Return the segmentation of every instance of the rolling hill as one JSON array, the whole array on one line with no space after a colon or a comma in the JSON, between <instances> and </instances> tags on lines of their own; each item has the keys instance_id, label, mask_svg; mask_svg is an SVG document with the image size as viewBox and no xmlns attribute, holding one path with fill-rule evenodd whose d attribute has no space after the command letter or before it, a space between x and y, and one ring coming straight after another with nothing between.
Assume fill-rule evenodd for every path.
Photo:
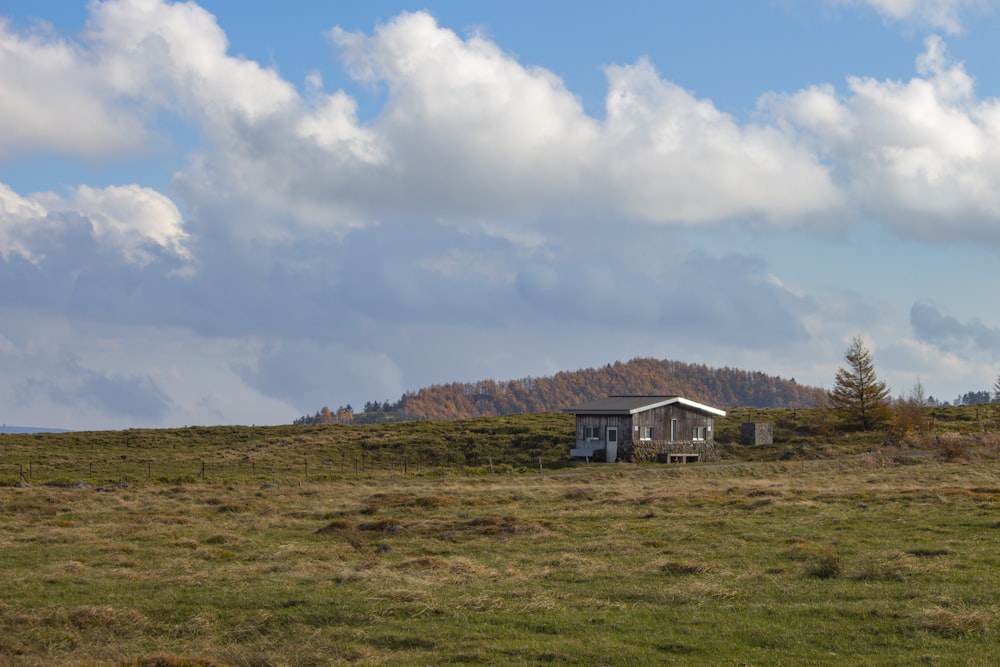
<instances>
[{"instance_id":1,"label":"rolling hill","mask_svg":"<svg viewBox=\"0 0 1000 667\"><path fill-rule=\"evenodd\" d=\"M366 403L363 413L342 409L335 412L325 409L314 416L300 418L296 423L314 423L344 421L369 422L422 419L455 419L527 413L558 411L592 399L615 394L650 395L682 395L693 400L725 408L734 407L786 408L809 407L825 404L826 390L760 372L649 358L637 358L627 362L616 362L602 367L560 372L550 377L530 377L504 381L492 380L434 385L404 394L396 403L373 401Z\"/></svg>"}]
</instances>

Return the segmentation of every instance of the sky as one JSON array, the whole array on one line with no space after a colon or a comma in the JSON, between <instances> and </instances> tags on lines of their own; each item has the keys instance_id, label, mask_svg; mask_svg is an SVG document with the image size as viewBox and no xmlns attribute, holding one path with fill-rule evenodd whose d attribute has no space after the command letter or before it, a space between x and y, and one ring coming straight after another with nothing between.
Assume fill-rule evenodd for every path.
<instances>
[{"instance_id":1,"label":"sky","mask_svg":"<svg viewBox=\"0 0 1000 667\"><path fill-rule=\"evenodd\" d=\"M643 357L755 370L830 389L852 338L861 336L894 397L922 388L939 401L994 387L1000 363L1000 71L996 66L1000 2L969 0L780 0L584 3L564 1L258 2L131 0L0 1L0 423L73 429L284 423L322 408L390 399L431 384L536 377Z\"/></svg>"}]
</instances>

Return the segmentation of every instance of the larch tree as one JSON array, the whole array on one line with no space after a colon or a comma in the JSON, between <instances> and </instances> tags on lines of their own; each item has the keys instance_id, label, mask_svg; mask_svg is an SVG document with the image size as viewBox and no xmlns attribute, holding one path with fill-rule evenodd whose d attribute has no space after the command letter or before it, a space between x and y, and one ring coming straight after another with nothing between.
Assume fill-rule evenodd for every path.
<instances>
[{"instance_id":1,"label":"larch tree","mask_svg":"<svg viewBox=\"0 0 1000 667\"><path fill-rule=\"evenodd\" d=\"M845 355L846 367L839 368L836 375L835 386L828 396L843 425L867 431L886 425L892 418L888 388L885 383L879 380L875 371L871 353L865 346L860 337L855 337Z\"/></svg>"}]
</instances>

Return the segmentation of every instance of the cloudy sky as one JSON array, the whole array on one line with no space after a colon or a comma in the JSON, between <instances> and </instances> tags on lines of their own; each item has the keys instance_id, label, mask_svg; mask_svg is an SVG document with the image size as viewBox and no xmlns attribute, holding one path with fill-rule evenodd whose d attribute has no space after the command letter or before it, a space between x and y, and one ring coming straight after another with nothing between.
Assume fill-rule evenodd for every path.
<instances>
[{"instance_id":1,"label":"cloudy sky","mask_svg":"<svg viewBox=\"0 0 1000 667\"><path fill-rule=\"evenodd\" d=\"M9 0L0 11L0 423L78 429L230 423L285 423L321 407L388 399L433 383L542 376L641 356L758 370L829 388L852 337L863 336L895 395L917 383L941 400L992 387L1000 362L1000 71L996 66L1000 3L983 0L707 0L696 3L463 2L169 2L158 0Z\"/></svg>"}]
</instances>

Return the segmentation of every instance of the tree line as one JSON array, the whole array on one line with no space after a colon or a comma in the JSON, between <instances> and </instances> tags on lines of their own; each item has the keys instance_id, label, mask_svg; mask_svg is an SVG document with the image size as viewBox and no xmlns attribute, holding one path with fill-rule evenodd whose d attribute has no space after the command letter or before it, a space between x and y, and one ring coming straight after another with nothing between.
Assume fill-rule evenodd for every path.
<instances>
[{"instance_id":1,"label":"tree line","mask_svg":"<svg viewBox=\"0 0 1000 667\"><path fill-rule=\"evenodd\" d=\"M473 382L434 385L404 394L394 403L384 400L367 401L362 411L356 411L349 405L333 410L325 407L314 415L307 415L295 420L297 424L328 423L365 423L425 419L458 419L515 414L559 411L587 401L615 394L648 395L680 395L699 402L722 407L795 408L826 404L826 391L820 388L798 384L794 378L786 379L758 372L647 358L637 358L627 362L616 362L602 367L560 372L550 377L526 377L514 380L500 381L490 379Z\"/></svg>"}]
</instances>

